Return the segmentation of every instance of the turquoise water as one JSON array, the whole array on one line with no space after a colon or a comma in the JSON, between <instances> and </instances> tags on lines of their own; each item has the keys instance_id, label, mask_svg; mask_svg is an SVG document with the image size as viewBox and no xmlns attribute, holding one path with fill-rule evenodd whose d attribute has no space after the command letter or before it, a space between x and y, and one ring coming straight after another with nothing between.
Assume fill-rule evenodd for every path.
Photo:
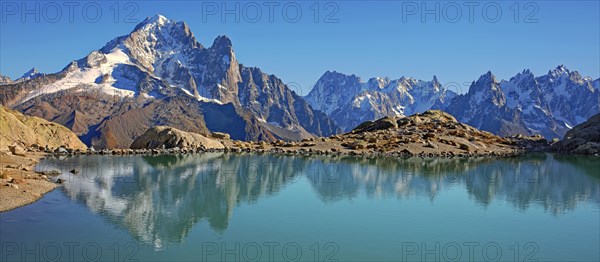
<instances>
[{"instance_id":1,"label":"turquoise water","mask_svg":"<svg viewBox=\"0 0 600 262\"><path fill-rule=\"evenodd\" d=\"M427 261L529 261L600 260L600 160L594 157L570 157L542 154L505 159L388 159L300 157L209 153L183 156L85 156L62 159L46 159L37 166L38 170L60 169L67 182L34 204L0 214L1 261L37 260L72 261L225 261L346 261L350 260ZM81 171L76 176L69 173L73 167Z\"/></svg>"}]
</instances>

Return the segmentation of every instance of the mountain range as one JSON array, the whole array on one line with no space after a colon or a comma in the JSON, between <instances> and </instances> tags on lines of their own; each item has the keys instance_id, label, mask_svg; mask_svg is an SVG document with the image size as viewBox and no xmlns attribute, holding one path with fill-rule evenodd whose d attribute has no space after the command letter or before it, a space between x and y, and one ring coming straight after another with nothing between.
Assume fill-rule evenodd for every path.
<instances>
[{"instance_id":1,"label":"mountain range","mask_svg":"<svg viewBox=\"0 0 600 262\"><path fill-rule=\"evenodd\" d=\"M396 80L385 78L371 78L365 83L357 76L328 71L320 78L311 91L305 98L311 106L324 112L345 131L349 131L362 122L388 116L406 116L432 109L444 110L456 117L459 121L492 133L503 136L519 134L528 135L540 134L547 138L562 138L569 129L596 114L600 113L600 79L593 80L589 77L583 77L576 71L571 71L562 65L542 76L535 77L528 69L507 80L498 80L490 71L482 75L470 85L468 92L464 94L458 94L443 87L435 76L432 81L426 81L403 77Z\"/></svg>"},{"instance_id":2,"label":"mountain range","mask_svg":"<svg viewBox=\"0 0 600 262\"><path fill-rule=\"evenodd\" d=\"M40 74L34 69L15 81L3 78L4 83L0 89L0 103L30 115L38 116L64 125L72 129L85 142L98 148L128 148L131 142L150 127L158 125L168 125L179 129L205 134L216 131L229 133L233 139L252 140L300 139L315 136L327 136L338 132L339 128L322 112L314 110L301 97L291 90L276 76L264 73L258 68L244 66L237 61L230 39L225 36L218 36L210 47L205 47L198 43L186 23L170 20L159 14L146 19L136 26L131 33L114 39L101 48L78 60L71 62L60 72L52 74Z\"/></svg>"},{"instance_id":3,"label":"mountain range","mask_svg":"<svg viewBox=\"0 0 600 262\"><path fill-rule=\"evenodd\" d=\"M225 36L218 36L208 48L199 43L186 23L170 20L159 14L140 22L129 34L115 38L85 57L69 63L58 73L42 74L34 68L15 80L0 75L0 104L22 112L64 125L74 131L86 144L99 148L128 148L133 141L151 127L165 125L186 131L209 135L213 132L223 132L238 140L296 140L318 136L328 136L352 129L363 122L389 116L400 117L435 109L447 111L462 122L498 135L541 134L547 138L561 138L572 127L600 112L600 79L593 80L561 66L541 76L534 76L528 69L507 80L499 80L489 71L471 84L467 93L459 94L445 88L435 76L429 81L406 77L395 79L375 77L364 82L358 76L326 71L308 95L301 97L284 84L282 80L255 67L246 67L237 60L231 40Z\"/></svg>"},{"instance_id":4,"label":"mountain range","mask_svg":"<svg viewBox=\"0 0 600 262\"><path fill-rule=\"evenodd\" d=\"M424 112L432 108L443 108L458 94L442 87L435 75L431 81L425 81L404 77L394 80L387 78L372 78L365 82L355 75L346 75L341 73L328 71L319 79L311 91L305 97L306 101L314 108L324 112L345 131L349 131L364 122L388 116L405 116Z\"/></svg>"}]
</instances>

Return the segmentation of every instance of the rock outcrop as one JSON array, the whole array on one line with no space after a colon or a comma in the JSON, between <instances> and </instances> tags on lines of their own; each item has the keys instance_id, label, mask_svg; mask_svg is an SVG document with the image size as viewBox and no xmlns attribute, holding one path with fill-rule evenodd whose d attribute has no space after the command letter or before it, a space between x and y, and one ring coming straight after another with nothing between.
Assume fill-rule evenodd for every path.
<instances>
[{"instance_id":1,"label":"rock outcrop","mask_svg":"<svg viewBox=\"0 0 600 262\"><path fill-rule=\"evenodd\" d=\"M325 137L305 139L293 142L278 141L273 143L258 142L259 143L228 140L223 142L230 151L239 152L267 152L309 155L313 154L322 155L338 155L388 157L408 157L415 156L428 157L481 156L486 157L509 156L525 152L528 144L532 148L538 148L548 143L541 137L533 137L503 138L459 122L450 114L437 110L430 110L423 113L405 117L387 117L374 121L367 121L359 125L348 133Z\"/></svg>"},{"instance_id":2,"label":"rock outcrop","mask_svg":"<svg viewBox=\"0 0 600 262\"><path fill-rule=\"evenodd\" d=\"M174 128L166 126L157 126L147 130L144 134L137 138L130 146L131 149L142 149L171 148L195 148L218 149L224 148L223 144L217 140L206 137L196 133L187 132Z\"/></svg>"},{"instance_id":3,"label":"rock outcrop","mask_svg":"<svg viewBox=\"0 0 600 262\"><path fill-rule=\"evenodd\" d=\"M457 154L461 153L468 154L491 154L516 152L519 148L518 143L475 128L459 122L451 115L439 110L429 110L423 113L405 117L387 117L374 121L368 121L358 126L349 133L341 135L344 145L350 148L361 149L363 143L365 149L371 149L386 152L402 151L416 153L426 153L439 154L443 152L450 154Z\"/></svg>"},{"instance_id":4,"label":"rock outcrop","mask_svg":"<svg viewBox=\"0 0 600 262\"><path fill-rule=\"evenodd\" d=\"M563 153L584 154L596 154L600 153L600 114L597 114L586 121L574 127L566 133L564 139L553 145L553 149Z\"/></svg>"},{"instance_id":5,"label":"rock outcrop","mask_svg":"<svg viewBox=\"0 0 600 262\"><path fill-rule=\"evenodd\" d=\"M53 123L37 117L26 116L18 112L0 106L0 150L9 150L9 147L12 147L12 151L17 150L22 146L27 147L35 145L43 147L54 148L63 147L83 150L87 149L86 145L69 129L56 123Z\"/></svg>"}]
</instances>

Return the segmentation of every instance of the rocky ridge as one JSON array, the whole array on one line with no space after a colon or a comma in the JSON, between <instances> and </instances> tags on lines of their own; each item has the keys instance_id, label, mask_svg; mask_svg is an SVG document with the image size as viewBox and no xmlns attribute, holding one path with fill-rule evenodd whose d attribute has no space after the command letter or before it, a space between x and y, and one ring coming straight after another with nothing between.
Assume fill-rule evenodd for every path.
<instances>
[{"instance_id":1,"label":"rocky ridge","mask_svg":"<svg viewBox=\"0 0 600 262\"><path fill-rule=\"evenodd\" d=\"M553 145L553 149L559 152L577 154L600 154L600 114L597 114L586 121L574 127L566 133L564 139Z\"/></svg>"}]
</instances>

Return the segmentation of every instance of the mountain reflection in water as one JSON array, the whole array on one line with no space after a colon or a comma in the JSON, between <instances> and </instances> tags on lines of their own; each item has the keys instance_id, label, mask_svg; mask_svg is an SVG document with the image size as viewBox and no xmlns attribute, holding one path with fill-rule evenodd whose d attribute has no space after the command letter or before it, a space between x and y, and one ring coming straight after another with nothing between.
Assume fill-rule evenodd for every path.
<instances>
[{"instance_id":1,"label":"mountain reflection in water","mask_svg":"<svg viewBox=\"0 0 600 262\"><path fill-rule=\"evenodd\" d=\"M81 202L93 212L100 214L113 223L125 228L136 239L145 243L166 242L180 243L185 239L193 225L205 219L214 231L221 232L226 230L235 207L241 204L251 204L281 191L284 187L304 178L323 202L329 203L354 198L362 194L370 198L388 198L407 199L413 197L424 197L434 201L441 191L454 187L464 188L472 200L484 207L497 199L507 202L517 210L525 211L532 205L542 206L548 215L559 216L577 208L581 204L600 205L599 183L600 160L593 157L573 157L544 154L535 154L512 158L496 159L474 158L466 159L422 158L394 159L300 157L242 154L205 153L196 155L134 156L85 156L62 159L46 159L38 166L38 170L60 169L66 182L62 190L74 201ZM74 168L80 171L76 176L68 172Z\"/></svg>"}]
</instances>

